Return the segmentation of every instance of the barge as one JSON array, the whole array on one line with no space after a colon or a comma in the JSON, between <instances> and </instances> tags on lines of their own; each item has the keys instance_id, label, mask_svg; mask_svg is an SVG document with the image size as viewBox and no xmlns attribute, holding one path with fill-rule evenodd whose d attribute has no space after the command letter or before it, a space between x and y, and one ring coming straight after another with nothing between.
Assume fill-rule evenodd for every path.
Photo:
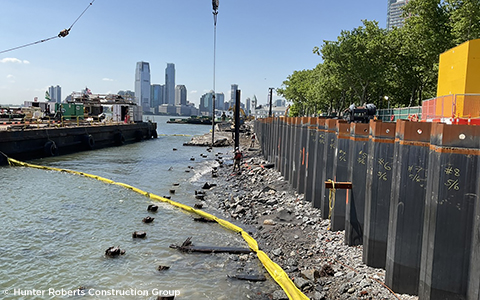
<instances>
[{"instance_id":1,"label":"barge","mask_svg":"<svg viewBox=\"0 0 480 300\"><path fill-rule=\"evenodd\" d=\"M114 146L120 146L127 143L132 143L157 137L157 124L150 122L138 122L130 123L81 125L77 125L61 127L37 127L30 125L11 125L9 130L4 130L0 131L0 151L7 156L20 160L26 160L50 156L53 156L76 152ZM8 163L4 155L0 155L0 165Z\"/></svg>"},{"instance_id":2,"label":"barge","mask_svg":"<svg viewBox=\"0 0 480 300\"><path fill-rule=\"evenodd\" d=\"M86 93L74 94L70 97L74 100L67 103L37 102L26 103L23 112L25 117L19 121L11 116L0 121L0 165L7 163L6 156L20 160L25 160L58 155L113 146L120 146L127 143L132 143L157 137L157 124L152 122L143 122L141 107L137 106L132 100L116 95L94 95ZM49 116L46 112L55 112Z\"/></svg>"},{"instance_id":3,"label":"barge","mask_svg":"<svg viewBox=\"0 0 480 300\"><path fill-rule=\"evenodd\" d=\"M201 117L196 116L192 116L188 118L171 118L171 119L167 121L167 123L186 124L206 125L212 125L212 118L208 116L199 116ZM216 125L219 122L215 121Z\"/></svg>"}]
</instances>

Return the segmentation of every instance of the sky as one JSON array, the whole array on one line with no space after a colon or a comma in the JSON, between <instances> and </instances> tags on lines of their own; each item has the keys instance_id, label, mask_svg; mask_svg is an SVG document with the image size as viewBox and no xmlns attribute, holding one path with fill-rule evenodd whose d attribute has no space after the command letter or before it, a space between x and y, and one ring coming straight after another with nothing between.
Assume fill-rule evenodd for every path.
<instances>
[{"instance_id":1,"label":"sky","mask_svg":"<svg viewBox=\"0 0 480 300\"><path fill-rule=\"evenodd\" d=\"M150 62L151 84L164 84L166 63L175 63L176 83L185 85L188 93L187 99L198 106L201 95L213 89L214 35L214 26L211 0L95 0L90 7L91 0L0 0L1 13L0 22L0 51L35 42L55 36L62 30L69 27L88 6L88 11L75 23L67 37L61 38L0 54L0 104L20 104L35 97L42 101L49 86L62 86L62 99L74 92L78 92L87 87L94 93L116 93L121 90L134 90L135 68L138 61ZM215 92L224 92L226 101L230 99L230 84L238 84L243 101L256 95L259 104L268 103L268 88L280 88L284 80L296 70L313 69L322 59L311 51L316 46L321 46L324 40L335 40L342 30L351 30L361 25L363 19L378 21L381 28L386 27L387 0L296 0L219 0L218 10L215 79ZM282 97L274 95L274 100Z\"/></svg>"}]
</instances>

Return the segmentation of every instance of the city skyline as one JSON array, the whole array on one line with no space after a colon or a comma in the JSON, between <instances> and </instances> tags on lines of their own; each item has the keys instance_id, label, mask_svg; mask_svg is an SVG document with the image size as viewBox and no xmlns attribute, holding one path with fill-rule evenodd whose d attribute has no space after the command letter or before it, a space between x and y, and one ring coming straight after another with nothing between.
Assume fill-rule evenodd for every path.
<instances>
[{"instance_id":1,"label":"city skyline","mask_svg":"<svg viewBox=\"0 0 480 300\"><path fill-rule=\"evenodd\" d=\"M116 93L121 90L134 90L135 79L132 73L132 65L139 61L149 61L151 69L151 83L162 83L164 75L161 67L168 62L175 62L177 71L176 81L188 88L187 100L198 105L201 95L213 89L213 20L211 2L190 0L168 1L142 1L133 5L129 2L118 0L113 6L111 2L96 1L75 25L68 36L6 53L0 54L0 104L19 104L37 97L41 100L49 86L58 85L62 87L63 98L88 86L93 93ZM217 28L216 76L215 93L224 93L228 100L231 84L236 83L242 88L242 99L257 97L259 105L268 102L268 87L279 88L284 80L296 70L311 69L321 62L321 58L311 52L313 48L322 44L323 40L335 40L342 30L350 30L361 25L361 19L377 20L381 27L385 27L387 4L384 0L374 0L363 3L352 0L329 2L310 1L300 4L289 1L261 1L246 0L241 2L220 1ZM63 28L68 28L90 2L81 0L70 3L68 9L61 0L51 0L46 4L31 0L5 2L2 8L4 15L0 21L0 36L3 50L30 43L58 34ZM128 16L129 23L110 22L104 15ZM56 18L43 17L54 14Z\"/></svg>"}]
</instances>

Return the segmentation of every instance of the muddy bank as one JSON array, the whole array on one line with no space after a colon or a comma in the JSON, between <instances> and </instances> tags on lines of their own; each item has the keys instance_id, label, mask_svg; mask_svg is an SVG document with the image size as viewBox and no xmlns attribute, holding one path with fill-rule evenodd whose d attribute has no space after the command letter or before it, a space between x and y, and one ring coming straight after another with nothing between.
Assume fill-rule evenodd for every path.
<instances>
[{"instance_id":1,"label":"muddy bank","mask_svg":"<svg viewBox=\"0 0 480 300\"><path fill-rule=\"evenodd\" d=\"M271 259L282 267L301 291L312 299L419 299L415 296L394 294L384 284L385 270L368 267L362 261L362 246L350 247L344 245L344 231L332 232L327 229L330 222L321 218L320 210L303 201L303 195L298 195L274 168L268 168L271 164L264 160L256 143L254 148L243 150L245 156L241 172L233 172L231 162L232 152L230 148L215 149L216 152L223 152L221 161L217 158L218 166L215 179L208 175L201 179L217 185L207 190L202 202L219 217L227 219L249 231L258 242L261 249L269 255ZM287 299L280 287L274 291L266 291L271 299ZM241 149L248 149L250 145L250 132L246 131L241 137Z\"/></svg>"}]
</instances>

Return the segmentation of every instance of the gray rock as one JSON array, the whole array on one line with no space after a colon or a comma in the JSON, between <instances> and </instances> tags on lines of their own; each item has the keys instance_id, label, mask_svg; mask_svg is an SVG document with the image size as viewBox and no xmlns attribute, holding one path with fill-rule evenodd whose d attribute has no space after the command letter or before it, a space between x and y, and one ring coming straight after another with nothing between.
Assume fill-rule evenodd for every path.
<instances>
[{"instance_id":1,"label":"gray rock","mask_svg":"<svg viewBox=\"0 0 480 300\"><path fill-rule=\"evenodd\" d=\"M364 288L369 286L371 285L371 281L367 279L363 279L360 283L360 287Z\"/></svg>"},{"instance_id":2,"label":"gray rock","mask_svg":"<svg viewBox=\"0 0 480 300\"><path fill-rule=\"evenodd\" d=\"M289 267L289 272L291 272L291 273L299 271L298 267L296 266L293 266Z\"/></svg>"},{"instance_id":3,"label":"gray rock","mask_svg":"<svg viewBox=\"0 0 480 300\"><path fill-rule=\"evenodd\" d=\"M326 294L323 292L317 292L319 291L315 292L312 298L310 299L315 300L326 300Z\"/></svg>"},{"instance_id":4,"label":"gray rock","mask_svg":"<svg viewBox=\"0 0 480 300\"><path fill-rule=\"evenodd\" d=\"M350 284L348 283L346 283L342 285L339 290L342 294L345 293L347 293L350 288Z\"/></svg>"},{"instance_id":5,"label":"gray rock","mask_svg":"<svg viewBox=\"0 0 480 300\"><path fill-rule=\"evenodd\" d=\"M278 248L272 251L272 253L276 256L278 256L282 254L282 249L280 248Z\"/></svg>"},{"instance_id":6,"label":"gray rock","mask_svg":"<svg viewBox=\"0 0 480 300\"><path fill-rule=\"evenodd\" d=\"M264 220L263 224L266 225L275 225L276 223L271 219L267 219L265 220Z\"/></svg>"},{"instance_id":7,"label":"gray rock","mask_svg":"<svg viewBox=\"0 0 480 300\"><path fill-rule=\"evenodd\" d=\"M289 258L288 260L287 258L287 264L291 266L298 266L298 262L294 259L293 258Z\"/></svg>"},{"instance_id":8,"label":"gray rock","mask_svg":"<svg viewBox=\"0 0 480 300\"><path fill-rule=\"evenodd\" d=\"M240 205L239 205L235 208L235 212L233 213L237 214L244 213L246 211L245 208Z\"/></svg>"},{"instance_id":9,"label":"gray rock","mask_svg":"<svg viewBox=\"0 0 480 300\"><path fill-rule=\"evenodd\" d=\"M272 205L278 204L278 200L274 199L269 199L271 200L267 200L266 204L270 206L274 206Z\"/></svg>"},{"instance_id":10,"label":"gray rock","mask_svg":"<svg viewBox=\"0 0 480 300\"><path fill-rule=\"evenodd\" d=\"M353 279L356 275L357 274L353 271L350 272L346 274L348 275L346 276L348 280L349 280Z\"/></svg>"},{"instance_id":11,"label":"gray rock","mask_svg":"<svg viewBox=\"0 0 480 300\"><path fill-rule=\"evenodd\" d=\"M334 275L334 277L340 277L344 275L344 273L340 272L336 272Z\"/></svg>"},{"instance_id":12,"label":"gray rock","mask_svg":"<svg viewBox=\"0 0 480 300\"><path fill-rule=\"evenodd\" d=\"M285 210L281 210L277 216L277 219L281 221L290 222L294 220L295 219L295 215L290 212L291 211Z\"/></svg>"},{"instance_id":13,"label":"gray rock","mask_svg":"<svg viewBox=\"0 0 480 300\"><path fill-rule=\"evenodd\" d=\"M316 279L320 277L319 274L318 270L312 269L307 269L309 270L304 270L301 272L301 276L304 278L313 282L315 282Z\"/></svg>"},{"instance_id":14,"label":"gray rock","mask_svg":"<svg viewBox=\"0 0 480 300\"><path fill-rule=\"evenodd\" d=\"M288 298L284 291L282 290L277 290L272 293L272 299L275 300L288 300Z\"/></svg>"},{"instance_id":15,"label":"gray rock","mask_svg":"<svg viewBox=\"0 0 480 300\"><path fill-rule=\"evenodd\" d=\"M293 281L296 286L300 289L302 290L303 289L311 284L311 282L301 277L296 277Z\"/></svg>"}]
</instances>

